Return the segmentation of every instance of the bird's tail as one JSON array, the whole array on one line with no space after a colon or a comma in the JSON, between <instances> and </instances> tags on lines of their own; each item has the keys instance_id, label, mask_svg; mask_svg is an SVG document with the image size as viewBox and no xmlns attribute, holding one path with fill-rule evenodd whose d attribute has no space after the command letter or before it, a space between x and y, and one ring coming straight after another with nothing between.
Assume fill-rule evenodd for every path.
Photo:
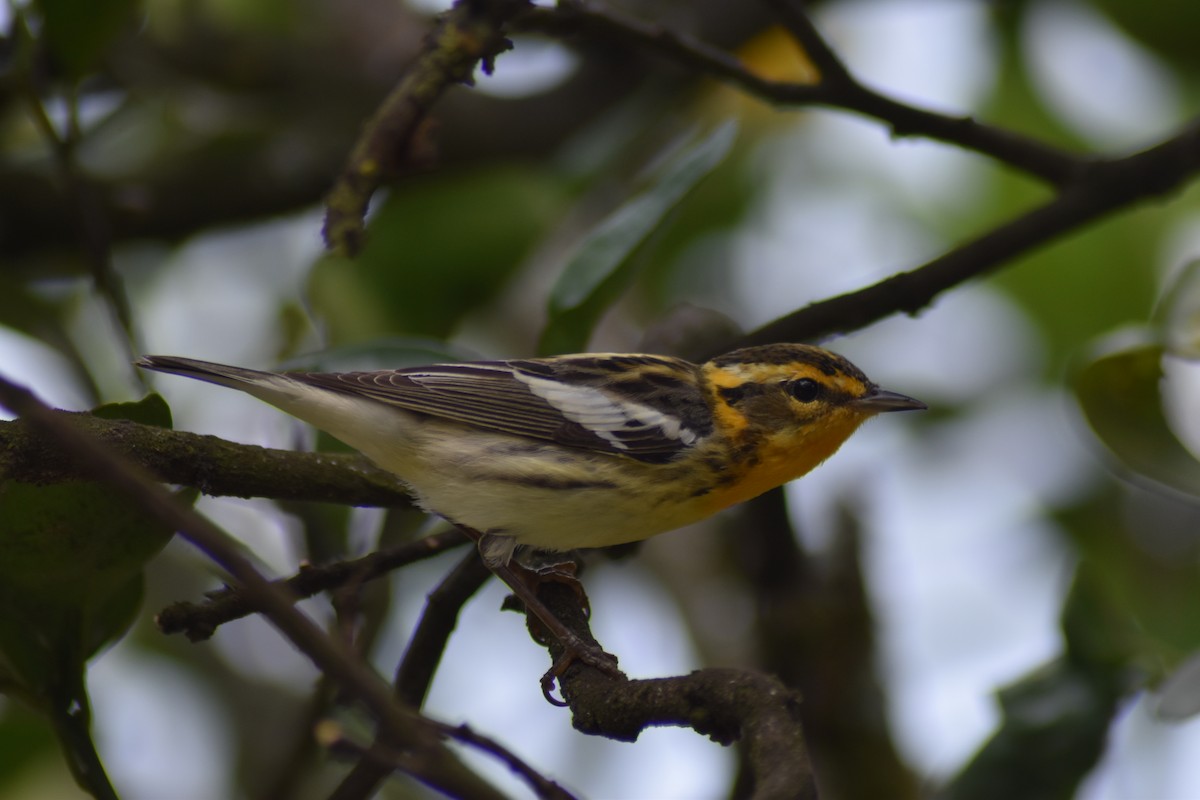
<instances>
[{"instance_id":1,"label":"bird's tail","mask_svg":"<svg viewBox=\"0 0 1200 800\"><path fill-rule=\"evenodd\" d=\"M278 377L272 373L182 357L149 355L140 358L134 362L136 366L146 369L188 377L244 391L249 387L272 383Z\"/></svg>"}]
</instances>

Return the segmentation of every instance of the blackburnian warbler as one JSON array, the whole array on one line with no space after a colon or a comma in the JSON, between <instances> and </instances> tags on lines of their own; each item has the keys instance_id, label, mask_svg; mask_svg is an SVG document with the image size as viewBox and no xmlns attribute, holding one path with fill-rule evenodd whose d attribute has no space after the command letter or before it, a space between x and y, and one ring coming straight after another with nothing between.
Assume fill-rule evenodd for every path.
<instances>
[{"instance_id":1,"label":"blackburnian warbler","mask_svg":"<svg viewBox=\"0 0 1200 800\"><path fill-rule=\"evenodd\" d=\"M423 507L472 532L488 566L504 575L517 545L557 551L633 542L695 522L805 474L832 454L865 420L879 412L924 409L923 402L879 388L845 358L811 345L779 344L737 350L698 365L673 357L638 354L580 354L541 359L472 362L374 372L330 373L272 373L170 356L146 356L137 365L240 389L339 438L405 481ZM545 620L562 639L561 627ZM529 605L527 593L513 586Z\"/></svg>"}]
</instances>

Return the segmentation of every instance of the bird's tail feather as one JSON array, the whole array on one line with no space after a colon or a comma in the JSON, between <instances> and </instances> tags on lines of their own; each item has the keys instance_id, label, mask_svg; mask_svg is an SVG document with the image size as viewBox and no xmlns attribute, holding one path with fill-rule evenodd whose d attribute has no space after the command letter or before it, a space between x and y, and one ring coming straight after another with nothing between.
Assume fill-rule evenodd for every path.
<instances>
[{"instance_id":1,"label":"bird's tail feather","mask_svg":"<svg viewBox=\"0 0 1200 800\"><path fill-rule=\"evenodd\" d=\"M182 357L147 355L134 362L136 366L146 369L188 377L245 391L249 387L272 382L277 377L272 373Z\"/></svg>"}]
</instances>

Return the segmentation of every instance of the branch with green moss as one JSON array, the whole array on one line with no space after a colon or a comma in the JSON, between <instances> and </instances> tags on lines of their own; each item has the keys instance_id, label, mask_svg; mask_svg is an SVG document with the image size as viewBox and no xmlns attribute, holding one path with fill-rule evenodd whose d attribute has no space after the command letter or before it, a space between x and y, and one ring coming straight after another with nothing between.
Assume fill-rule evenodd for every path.
<instances>
[{"instance_id":1,"label":"branch with green moss","mask_svg":"<svg viewBox=\"0 0 1200 800\"><path fill-rule=\"evenodd\" d=\"M58 411L59 416L121 456L131 460L166 483L194 487L208 495L330 502L358 506L408 506L412 502L399 479L357 455L284 451L230 442L213 436L182 432L121 420L107 420L84 413ZM17 481L41 485L86 479L88 475L82 466L40 429L20 420L0 423L0 481Z\"/></svg>"}]
</instances>

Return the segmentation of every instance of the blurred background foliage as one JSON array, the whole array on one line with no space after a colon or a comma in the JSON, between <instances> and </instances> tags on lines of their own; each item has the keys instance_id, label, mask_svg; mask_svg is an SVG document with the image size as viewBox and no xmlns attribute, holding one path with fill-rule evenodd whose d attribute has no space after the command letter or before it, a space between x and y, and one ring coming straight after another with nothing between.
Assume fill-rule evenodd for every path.
<instances>
[{"instance_id":1,"label":"blurred background foliage","mask_svg":"<svg viewBox=\"0 0 1200 800\"><path fill-rule=\"evenodd\" d=\"M374 203L366 248L355 260L321 253L319 205L367 117L417 52L434 8L395 0L10 0L0 18L0 370L68 409L142 397L147 387L127 364L139 352L171 352L238 363L347 369L576 349L703 352L785 312L914 266L1048 198L1047 188L982 157L920 140L890 140L881 125L826 110L777 110L635 49L521 36L475 89L455 89L438 106L405 173ZM646 544L636 558L589 572L599 638L639 675L673 674L708 663L769 668L806 692L809 735L827 797L1195 797L1200 599L1195 346L1199 191L1193 187L1164 204L1132 210L1064 237L979 284L958 288L917 319L891 319L836 344L882 383L930 402L925 418L879 423L802 484L737 516ZM1197 108L1200 5L1189 0L1026 0L972 5L941 0L830 0L812 4L818 24L868 84L1082 152L1121 153L1169 135ZM210 645L192 646L157 634L150 619L158 608L214 587L211 569L173 542L145 570L146 602L128 634L89 674L99 752L123 797L325 796L345 767L313 750L306 732L328 708L310 697L314 674L255 620L227 626ZM558 711L543 708L533 680L544 669L514 620L494 633L498 590L472 604L430 700L431 712L477 725L586 796L726 797L736 760L690 733L624 746L578 740ZM202 499L198 504L284 574L300 561L349 555L426 529L420 516ZM803 81L812 71L759 5L708 1L626 3L628 12L730 50L762 74ZM49 723L13 697L0 699L0 798L76 797ZM162 384L179 428L277 446L309 445L311 436L269 412L206 389ZM444 558L413 569L364 598L364 614L378 633L373 661L389 675L426 591L450 566ZM35 499L11 485L0 490L0 547L23 541ZM54 612L75 675L100 643ZM16 698L10 636L0 684ZM128 620L104 622L101 640L117 640ZM420 790L397 780L386 796L420 796ZM772 571L784 550L800 568Z\"/></svg>"}]
</instances>

